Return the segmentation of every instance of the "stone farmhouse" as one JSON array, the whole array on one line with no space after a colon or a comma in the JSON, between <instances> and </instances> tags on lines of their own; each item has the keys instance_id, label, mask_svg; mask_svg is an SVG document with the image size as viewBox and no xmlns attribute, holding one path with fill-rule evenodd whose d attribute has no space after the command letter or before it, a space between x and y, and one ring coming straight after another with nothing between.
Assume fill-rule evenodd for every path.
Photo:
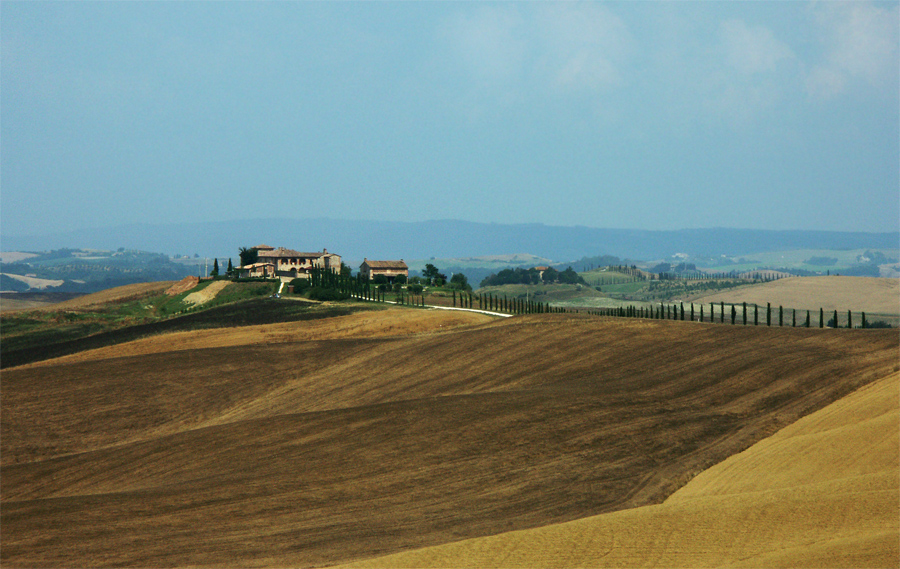
<instances>
[{"instance_id":1,"label":"stone farmhouse","mask_svg":"<svg viewBox=\"0 0 900 569\"><path fill-rule=\"evenodd\" d=\"M273 278L278 277L286 281L296 278L310 278L310 273L314 268L330 270L334 272L340 272L342 260L340 255L329 253L326 248L321 252L301 252L281 247L275 248L265 244L254 247L258 252L258 258L256 263L236 268L237 277L260 277Z\"/></svg>"},{"instance_id":2,"label":"stone farmhouse","mask_svg":"<svg viewBox=\"0 0 900 569\"><path fill-rule=\"evenodd\" d=\"M389 283L393 283L396 277L402 275L408 279L408 267L402 259L398 261L372 261L364 258L364 262L360 265L360 275L371 281L376 275L384 275L387 279Z\"/></svg>"}]
</instances>

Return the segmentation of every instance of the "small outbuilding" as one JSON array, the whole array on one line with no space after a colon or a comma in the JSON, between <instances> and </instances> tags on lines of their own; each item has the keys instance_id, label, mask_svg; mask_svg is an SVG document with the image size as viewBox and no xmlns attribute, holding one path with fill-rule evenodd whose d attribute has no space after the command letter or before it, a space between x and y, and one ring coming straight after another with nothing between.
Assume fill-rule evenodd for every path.
<instances>
[{"instance_id":1,"label":"small outbuilding","mask_svg":"<svg viewBox=\"0 0 900 569\"><path fill-rule=\"evenodd\" d=\"M376 275L382 275L386 277L389 283L393 283L396 278L401 275L408 280L409 268L402 259L398 261L375 261L364 259L359 271L362 276L368 280L372 280Z\"/></svg>"}]
</instances>

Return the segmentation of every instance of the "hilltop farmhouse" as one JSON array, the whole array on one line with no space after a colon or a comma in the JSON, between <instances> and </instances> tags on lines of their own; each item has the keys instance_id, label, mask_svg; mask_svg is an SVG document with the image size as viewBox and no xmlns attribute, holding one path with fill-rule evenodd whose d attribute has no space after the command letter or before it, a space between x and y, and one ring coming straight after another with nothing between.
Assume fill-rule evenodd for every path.
<instances>
[{"instance_id":1,"label":"hilltop farmhouse","mask_svg":"<svg viewBox=\"0 0 900 569\"><path fill-rule=\"evenodd\" d=\"M258 255L257 262L249 265L242 266L236 269L236 277L265 277L270 278L279 277L284 279L309 278L312 269L324 269L339 273L341 266L342 260L340 255L329 253L326 248L321 252L301 252L281 247L276 248L266 245L259 245L255 247Z\"/></svg>"},{"instance_id":2,"label":"hilltop farmhouse","mask_svg":"<svg viewBox=\"0 0 900 569\"><path fill-rule=\"evenodd\" d=\"M386 277L389 283L393 283L397 276L402 276L408 279L408 267L402 259L398 261L375 261L364 259L364 261L360 266L360 274L368 280L372 280L375 276L382 275Z\"/></svg>"}]
</instances>

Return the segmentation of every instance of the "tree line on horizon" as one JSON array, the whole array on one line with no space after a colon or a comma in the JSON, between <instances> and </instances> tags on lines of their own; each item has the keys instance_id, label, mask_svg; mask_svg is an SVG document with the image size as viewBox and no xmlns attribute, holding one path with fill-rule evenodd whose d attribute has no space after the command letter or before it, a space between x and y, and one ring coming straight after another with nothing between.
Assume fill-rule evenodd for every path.
<instances>
[{"instance_id":1,"label":"tree line on horizon","mask_svg":"<svg viewBox=\"0 0 900 569\"><path fill-rule=\"evenodd\" d=\"M526 269L522 268L504 269L485 278L480 284L481 288L511 284L523 284L530 285L559 283L564 284L587 284L581 276L570 266L562 272L550 267L542 272L535 268Z\"/></svg>"}]
</instances>

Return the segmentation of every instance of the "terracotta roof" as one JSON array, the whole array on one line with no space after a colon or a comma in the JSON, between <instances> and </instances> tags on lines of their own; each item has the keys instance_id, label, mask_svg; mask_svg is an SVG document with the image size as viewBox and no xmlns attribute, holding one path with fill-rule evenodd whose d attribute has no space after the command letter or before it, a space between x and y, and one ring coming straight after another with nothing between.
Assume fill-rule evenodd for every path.
<instances>
[{"instance_id":1,"label":"terracotta roof","mask_svg":"<svg viewBox=\"0 0 900 569\"><path fill-rule=\"evenodd\" d=\"M408 267L404 261L379 261L365 260L363 264L367 265L371 269L388 269L407 270Z\"/></svg>"},{"instance_id":2,"label":"terracotta roof","mask_svg":"<svg viewBox=\"0 0 900 569\"><path fill-rule=\"evenodd\" d=\"M293 250L280 247L277 249L266 251L259 251L258 257L263 258L269 258L274 257L278 258L283 257L292 257L315 258L321 257L324 254L320 252L300 252Z\"/></svg>"},{"instance_id":3,"label":"terracotta roof","mask_svg":"<svg viewBox=\"0 0 900 569\"><path fill-rule=\"evenodd\" d=\"M545 271L549 270L550 267L546 266L538 266L533 268L535 268L535 270L541 271Z\"/></svg>"},{"instance_id":4,"label":"terracotta roof","mask_svg":"<svg viewBox=\"0 0 900 569\"><path fill-rule=\"evenodd\" d=\"M253 248L259 251L266 251L274 249L273 247L263 244L253 247Z\"/></svg>"}]
</instances>

